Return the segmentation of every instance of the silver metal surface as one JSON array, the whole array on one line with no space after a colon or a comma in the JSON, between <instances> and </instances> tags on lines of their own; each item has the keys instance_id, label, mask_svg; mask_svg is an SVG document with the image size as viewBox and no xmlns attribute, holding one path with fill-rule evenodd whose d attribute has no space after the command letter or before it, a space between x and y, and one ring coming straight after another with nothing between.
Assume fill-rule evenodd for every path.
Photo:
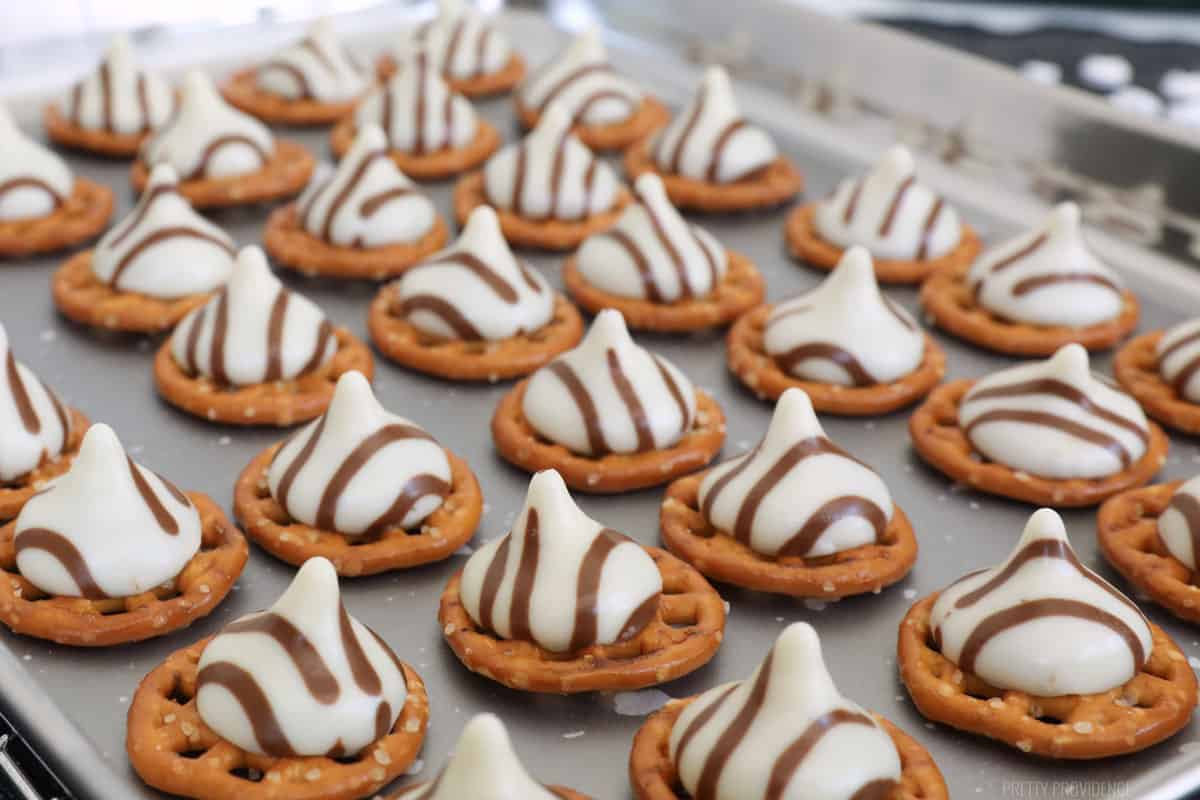
<instances>
[{"instance_id":1,"label":"silver metal surface","mask_svg":"<svg viewBox=\"0 0 1200 800\"><path fill-rule=\"evenodd\" d=\"M21 800L44 800L40 794L27 778L21 768L9 754L7 749L10 738L8 734L0 735L0 770L12 785L21 795Z\"/></svg>"},{"instance_id":2,"label":"silver metal surface","mask_svg":"<svg viewBox=\"0 0 1200 800\"><path fill-rule=\"evenodd\" d=\"M820 631L828 664L845 694L889 717L930 749L956 797L1017 797L1067 786L1074 796L1172 799L1197 785L1196 722L1163 745L1134 756L1081 765L1042 760L925 722L908 701L894 664L895 628L913 599L939 589L969 569L998 562L1012 547L1031 508L956 487L922 465L909 447L905 412L874 420L823 419L829 436L880 471L917 530L922 552L910 577L883 592L824 606L720 587L731 608L725 645L710 665L661 689L680 698L750 673L785 624L806 619ZM516 693L466 671L443 643L435 617L440 589L465 560L461 554L444 563L394 574L344 581L347 607L418 669L429 686L433 717L420 776L426 779L442 764L467 718L485 709L502 715L530 771L544 782L566 784L604 800L630 797L626 773L629 744L643 717L618 713L637 703L627 696L552 697ZM63 321L51 306L47 281L59 259L45 258L0 265L0 312L18 356L75 405L115 427L134 457L187 489L205 491L228 508L235 478L252 456L285 433L214 427L170 409L155 394L150 369L156 341L95 333ZM210 618L160 640L97 651L76 650L0 633L0 694L81 797L159 798L139 783L124 755L125 714L138 680L169 653L276 599L295 571L254 548L237 588ZM500 536L519 508L528 477L504 464L493 451L487 423L506 386L458 386L416 375L380 359L374 386L384 405L415 420L469 461L481 480L488 508L474 544ZM789 106L775 92L743 84L739 89L746 114L767 124L807 176L809 198L827 193L839 177L858 170L883 145ZM728 375L719 332L677 337L638 335L639 341L672 360L722 403L730 421L724 459L743 451L761 436L771 412ZM1195 312L1200 276L1114 237L1095 232L1092 240L1136 288L1144 304L1143 329L1160 328ZM795 264L783 252L783 210L700 220L729 247L751 255L767 276L769 298L775 302L817 283L823 274ZM1035 219L1041 208L1031 197L928 161L923 171L989 240ZM672 52L629 35L611 37L617 63L674 105L683 101L698 71ZM659 488L611 498L580 497L585 512L645 543L658 543ZM334 320L365 336L365 312L375 286L283 276L291 286L319 302ZM503 23L535 65L564 40L541 17L509 12ZM949 355L949 377L976 376L1013 362L937 335ZM122 215L132 204L125 165L72 156L71 163L82 174L116 187ZM1114 579L1096 550L1092 510L1064 514L1082 561ZM213 215L241 243L258 242L266 210L250 209ZM1186 477L1200 470L1200 450L1195 441L1176 436L1162 478ZM1170 632L1190 656L1200 658L1200 633L1144 602L1146 613ZM508 100L481 103L482 112L508 136L517 134ZM815 46L808 27L776 31L797 52ZM531 255L530 262L559 286L559 257ZM450 214L450 183L429 187L443 212ZM287 132L324 154L324 134ZM890 295L915 310L914 290L889 290ZM1107 371L1107 356L1094 363ZM19 109L30 119L36 107Z\"/></svg>"}]
</instances>

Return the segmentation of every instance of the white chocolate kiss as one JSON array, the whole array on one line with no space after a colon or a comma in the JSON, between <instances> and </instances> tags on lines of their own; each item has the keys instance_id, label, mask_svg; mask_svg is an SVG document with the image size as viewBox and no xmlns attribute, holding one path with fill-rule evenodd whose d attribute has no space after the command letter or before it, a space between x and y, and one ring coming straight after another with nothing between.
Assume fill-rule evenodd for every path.
<instances>
[{"instance_id":1,"label":"white chocolate kiss","mask_svg":"<svg viewBox=\"0 0 1200 800\"><path fill-rule=\"evenodd\" d=\"M1049 359L1023 364L998 371L977 382L964 397L958 412L959 424L974 448L987 458L1020 471L1050 479L1097 478L1115 474L1131 467L1146 453L1150 426L1135 399L1097 379L1090 371L1087 351L1077 343L1062 347Z\"/></svg>"},{"instance_id":2,"label":"white chocolate kiss","mask_svg":"<svg viewBox=\"0 0 1200 800\"><path fill-rule=\"evenodd\" d=\"M484 713L473 717L464 727L452 755L442 770L434 780L401 789L389 800L558 800L558 796L533 779L523 766L513 748L510 737L502 721L494 714Z\"/></svg>"},{"instance_id":3,"label":"white chocolate kiss","mask_svg":"<svg viewBox=\"0 0 1200 800\"><path fill-rule=\"evenodd\" d=\"M636 84L613 69L598 29L593 27L579 34L552 60L524 81L517 91L522 103L528 108L539 112L552 102L562 105L571 118L578 123L595 126L617 124L628 119L638 110L643 98L642 92Z\"/></svg>"},{"instance_id":4,"label":"white chocolate kiss","mask_svg":"<svg viewBox=\"0 0 1200 800\"><path fill-rule=\"evenodd\" d=\"M868 712L840 694L824 662L816 630L806 623L795 623L785 628L760 666L749 679L711 688L688 705L674 723L669 742L670 754L683 786L695 797L705 781L706 797L718 800L852 800L871 790L870 797L891 796L886 787L898 784L901 773L900 759L893 741Z\"/></svg>"},{"instance_id":5,"label":"white chocolate kiss","mask_svg":"<svg viewBox=\"0 0 1200 800\"><path fill-rule=\"evenodd\" d=\"M358 128L377 123L384 131L389 147L404 153L422 155L465 148L475 140L479 127L479 120L474 108L466 98L452 91L440 74L430 54L437 49L443 35L440 30L430 33L427 41L407 54L398 64L396 73L384 84L373 90L355 110L354 119Z\"/></svg>"},{"instance_id":6,"label":"white chocolate kiss","mask_svg":"<svg viewBox=\"0 0 1200 800\"><path fill-rule=\"evenodd\" d=\"M305 562L281 597L268 611L247 615L227 626L206 645L199 659L196 702L201 718L218 736L247 751L277 757L308 756L352 756L390 732L407 699L406 678L395 655L384 641L347 613L340 596L337 573L329 560L317 557Z\"/></svg>"},{"instance_id":7,"label":"white chocolate kiss","mask_svg":"<svg viewBox=\"0 0 1200 800\"><path fill-rule=\"evenodd\" d=\"M329 103L346 102L359 95L367 86L366 76L352 60L346 47L340 42L331 20L324 18L313 23L304 39L279 51L256 69L256 81L259 88L268 92L291 100L308 99Z\"/></svg>"},{"instance_id":8,"label":"white chocolate kiss","mask_svg":"<svg viewBox=\"0 0 1200 800\"><path fill-rule=\"evenodd\" d=\"M55 461L61 454L69 437L71 422L70 413L51 389L29 368L15 359L4 324L0 324L0 484L17 481L35 469L44 461Z\"/></svg>"},{"instance_id":9,"label":"white chocolate kiss","mask_svg":"<svg viewBox=\"0 0 1200 800\"><path fill-rule=\"evenodd\" d=\"M147 592L176 577L198 551L201 541L201 519L195 507L177 488L150 470L136 464L127 455L112 429L102 423L90 427L69 470L25 504L15 522L16 563L21 574L45 593L67 597L125 597Z\"/></svg>"},{"instance_id":10,"label":"white chocolate kiss","mask_svg":"<svg viewBox=\"0 0 1200 800\"><path fill-rule=\"evenodd\" d=\"M941 592L931 611L931 633L946 658L996 687L1021 691L1043 697L1104 692L1124 684L1139 671L1153 648L1151 633L1145 618L1133 603L1079 562L1070 545L1063 522L1055 511L1043 508L1031 515L1012 555L998 567L970 573Z\"/></svg>"},{"instance_id":11,"label":"white chocolate kiss","mask_svg":"<svg viewBox=\"0 0 1200 800\"><path fill-rule=\"evenodd\" d=\"M712 293L727 271L727 253L719 242L708 232L687 222L671 203L659 177L649 171L637 179L634 187L639 203L628 205L612 229L589 236L576 255L577 266L586 283L611 294L663 303L671 303L681 299L706 297Z\"/></svg>"},{"instance_id":12,"label":"white chocolate kiss","mask_svg":"<svg viewBox=\"0 0 1200 800\"><path fill-rule=\"evenodd\" d=\"M1170 554L1185 566L1193 571L1200 570L1200 475L1183 483L1173 494L1168 506L1158 518L1157 527L1159 535Z\"/></svg>"},{"instance_id":13,"label":"white chocolate kiss","mask_svg":"<svg viewBox=\"0 0 1200 800\"><path fill-rule=\"evenodd\" d=\"M386 152L386 139L378 126L371 124L360 129L350 149L334 169L322 164L297 202L297 211L302 225L308 233L328 243L343 247L370 248L416 242L430 232L438 217L433 204L395 164Z\"/></svg>"},{"instance_id":14,"label":"white chocolate kiss","mask_svg":"<svg viewBox=\"0 0 1200 800\"><path fill-rule=\"evenodd\" d=\"M321 310L309 300L286 289L271 271L262 250L256 246L247 246L239 252L228 285L204 305L188 314L173 331L171 342L171 355L185 373L207 377L220 385L244 386L291 379L320 369L332 359L338 347L333 328Z\"/></svg>"},{"instance_id":15,"label":"white chocolate kiss","mask_svg":"<svg viewBox=\"0 0 1200 800\"><path fill-rule=\"evenodd\" d=\"M765 130L744 121L737 106L729 76L722 67L708 67L692 100L655 139L653 145L654 160L661 171L711 183L731 183L743 178L772 163L779 155L775 144Z\"/></svg>"},{"instance_id":16,"label":"white chocolate kiss","mask_svg":"<svg viewBox=\"0 0 1200 800\"><path fill-rule=\"evenodd\" d=\"M639 544L591 519L578 508L557 471L547 470L532 476L524 505L510 532L475 551L464 567L460 591L464 608L476 624L503 639L527 640L551 652L576 652L595 644L604 645L633 638L656 616L662 586L661 575L655 562Z\"/></svg>"},{"instance_id":17,"label":"white chocolate kiss","mask_svg":"<svg viewBox=\"0 0 1200 800\"><path fill-rule=\"evenodd\" d=\"M581 343L536 372L528 381L522 403L523 415L538 433L576 453L600 457L609 453L634 453L673 447L692 426L696 416L696 392L692 384L676 366L634 343L619 311L608 309L599 312Z\"/></svg>"},{"instance_id":18,"label":"white chocolate kiss","mask_svg":"<svg viewBox=\"0 0 1200 800\"><path fill-rule=\"evenodd\" d=\"M40 218L50 215L71 196L75 180L65 161L57 155L23 133L2 103L0 103L0 221L8 221Z\"/></svg>"},{"instance_id":19,"label":"white chocolate kiss","mask_svg":"<svg viewBox=\"0 0 1200 800\"><path fill-rule=\"evenodd\" d=\"M146 189L129 215L109 231L97 244L91 259L92 271L100 281L119 291L134 292L165 299L172 299L212 291L225 283L232 272L235 252L233 239L220 228L201 216L177 190L177 175L169 164L160 164L153 169Z\"/></svg>"},{"instance_id":20,"label":"white chocolate kiss","mask_svg":"<svg viewBox=\"0 0 1200 800\"><path fill-rule=\"evenodd\" d=\"M1177 394L1188 402L1200 404L1200 322L1200 318L1195 318L1174 326L1164 333L1155 347L1159 373L1163 380L1171 384Z\"/></svg>"},{"instance_id":21,"label":"white chocolate kiss","mask_svg":"<svg viewBox=\"0 0 1200 800\"><path fill-rule=\"evenodd\" d=\"M780 396L764 438L752 451L712 468L700 484L699 500L702 513L710 524L765 556L820 557L878 541L894 514L890 493L879 475L832 443L825 435L806 393L793 387Z\"/></svg>"},{"instance_id":22,"label":"white chocolate kiss","mask_svg":"<svg viewBox=\"0 0 1200 800\"><path fill-rule=\"evenodd\" d=\"M880 291L876 280L873 261L866 248L855 246L848 249L830 275L816 288L776 306L768 318L764 335L764 348L785 373L798 378L843 386L868 386L894 382L915 371L923 361L926 336L910 314Z\"/></svg>"},{"instance_id":23,"label":"white chocolate kiss","mask_svg":"<svg viewBox=\"0 0 1200 800\"><path fill-rule=\"evenodd\" d=\"M403 59L415 45L429 44L434 61L447 76L457 79L470 79L497 73L506 67L512 56L512 48L507 38L484 17L461 0L439 0L439 12L437 17L416 27L401 39L395 51L397 59Z\"/></svg>"},{"instance_id":24,"label":"white chocolate kiss","mask_svg":"<svg viewBox=\"0 0 1200 800\"><path fill-rule=\"evenodd\" d=\"M176 113L145 142L142 149L142 160L151 167L160 163L170 163L183 181L205 178L218 178L255 173L262 169L274 152L274 140L268 128L256 119L230 106L220 95L207 74L193 69L185 76Z\"/></svg>"},{"instance_id":25,"label":"white chocolate kiss","mask_svg":"<svg viewBox=\"0 0 1200 800\"><path fill-rule=\"evenodd\" d=\"M64 104L65 115L76 126L89 130L107 131L119 134L136 134L162 125L170 115L174 102L172 91L159 74L138 67L132 45L127 35L122 33L115 36L107 52L96 68L73 87Z\"/></svg>"},{"instance_id":26,"label":"white chocolate kiss","mask_svg":"<svg viewBox=\"0 0 1200 800\"><path fill-rule=\"evenodd\" d=\"M1055 207L1040 226L989 249L976 260L967 277L967 282L979 305L1004 319L1050 326L1086 327L1114 319L1120 315L1124 303L1120 279L1090 251L1082 236L1079 207L1073 203L1063 203Z\"/></svg>"},{"instance_id":27,"label":"white chocolate kiss","mask_svg":"<svg viewBox=\"0 0 1200 800\"><path fill-rule=\"evenodd\" d=\"M317 528L352 535L383 531L393 528L413 529L440 506L451 488L451 468L444 449L419 426L384 409L373 394L368 380L358 371L349 371L340 376L327 411L282 445L268 469L268 484L272 495L293 519Z\"/></svg>"},{"instance_id":28,"label":"white chocolate kiss","mask_svg":"<svg viewBox=\"0 0 1200 800\"><path fill-rule=\"evenodd\" d=\"M499 341L543 328L554 316L555 293L544 277L514 256L503 236L495 211L490 206L480 206L473 210L457 241L452 246L406 272L394 285L402 314L413 326L430 335L451 339Z\"/></svg>"},{"instance_id":29,"label":"white chocolate kiss","mask_svg":"<svg viewBox=\"0 0 1200 800\"><path fill-rule=\"evenodd\" d=\"M957 211L931 189L917 180L915 163L910 152L898 144L886 152L879 162L863 177L843 179L831 197L816 203L814 225L821 238L843 248L858 245L865 246L876 260L922 261L940 258L956 248L962 236L962 227Z\"/></svg>"},{"instance_id":30,"label":"white chocolate kiss","mask_svg":"<svg viewBox=\"0 0 1200 800\"><path fill-rule=\"evenodd\" d=\"M580 220L609 210L615 205L621 184L611 168L599 159L570 131L571 119L564 109L553 103L542 115L536 127L520 141L507 146L491 157L484 168L485 193L489 204L529 219Z\"/></svg>"}]
</instances>

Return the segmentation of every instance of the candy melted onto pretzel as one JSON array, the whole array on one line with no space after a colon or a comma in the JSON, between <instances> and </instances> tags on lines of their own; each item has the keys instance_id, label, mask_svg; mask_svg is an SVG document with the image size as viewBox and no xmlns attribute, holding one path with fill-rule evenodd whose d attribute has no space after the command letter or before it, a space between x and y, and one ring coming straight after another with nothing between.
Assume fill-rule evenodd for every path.
<instances>
[{"instance_id":1,"label":"candy melted onto pretzel","mask_svg":"<svg viewBox=\"0 0 1200 800\"><path fill-rule=\"evenodd\" d=\"M580 34L552 60L526 78L515 94L518 104L538 116L553 103L560 104L576 124L599 126L621 123L636 113L643 100L643 93L635 83L615 72L597 29L589 29Z\"/></svg>"},{"instance_id":2,"label":"candy melted onto pretzel","mask_svg":"<svg viewBox=\"0 0 1200 800\"><path fill-rule=\"evenodd\" d=\"M396 53L402 58L415 45L431 45L431 56L446 77L453 81L469 82L502 73L517 57L506 37L480 14L459 0L439 0L439 12L437 17L416 27L409 37L400 43Z\"/></svg>"},{"instance_id":3,"label":"candy melted onto pretzel","mask_svg":"<svg viewBox=\"0 0 1200 800\"><path fill-rule=\"evenodd\" d=\"M256 85L260 90L291 100L314 100L325 103L340 103L352 100L366 88L367 82L365 73L354 61L349 51L338 39L333 23L328 19L320 19L311 26L303 39L280 50L258 66L255 72Z\"/></svg>"},{"instance_id":4,"label":"candy melted onto pretzel","mask_svg":"<svg viewBox=\"0 0 1200 800\"><path fill-rule=\"evenodd\" d=\"M163 124L169 118L174 102L171 89L159 74L140 68L136 63L131 42L126 34L118 34L95 69L72 87L62 111L67 122L79 129L106 133L121 136L140 135Z\"/></svg>"},{"instance_id":5,"label":"candy melted onto pretzel","mask_svg":"<svg viewBox=\"0 0 1200 800\"><path fill-rule=\"evenodd\" d=\"M17 361L10 345L5 327L0 322L0 442L0 497L9 486L14 486L44 463L54 461L65 452L72 437L72 415L54 392L28 367ZM3 514L3 503L0 501L0 520L8 519Z\"/></svg>"},{"instance_id":6,"label":"candy melted onto pretzel","mask_svg":"<svg viewBox=\"0 0 1200 800\"><path fill-rule=\"evenodd\" d=\"M0 224L45 218L62 208L74 191L75 180L65 161L57 155L28 137L22 132L4 107L0 104Z\"/></svg>"}]
</instances>

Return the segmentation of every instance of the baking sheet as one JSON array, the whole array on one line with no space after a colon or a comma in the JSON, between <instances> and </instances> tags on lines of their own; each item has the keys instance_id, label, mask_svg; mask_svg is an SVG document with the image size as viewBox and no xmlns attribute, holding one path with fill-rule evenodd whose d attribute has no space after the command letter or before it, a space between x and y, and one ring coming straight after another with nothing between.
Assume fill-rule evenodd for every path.
<instances>
[{"instance_id":1,"label":"baking sheet","mask_svg":"<svg viewBox=\"0 0 1200 800\"><path fill-rule=\"evenodd\" d=\"M822 419L831 438L878 469L913 522L922 550L912 575L885 592L826 605L719 587L731 606L725 644L710 665L660 690L677 698L750 674L784 625L802 619L820 631L829 667L847 696L891 718L931 750L956 797L1029 796L1030 787L1077 782L1094 796L1123 796L1127 783L1156 768L1183 762L1200 729L1196 722L1166 743L1141 754L1094 764L1066 764L1040 760L924 721L908 701L894 666L895 629L910 603L977 566L992 565L1009 553L1031 508L964 490L923 466L907 443L906 412L874 420ZM432 722L417 780L429 778L440 767L467 719L484 710L502 715L529 770L543 782L570 785L597 798L629 798L626 764L631 739L653 694L552 697L513 692L466 671L443 643L435 615L442 585L466 560L462 554L437 565L342 583L349 610L384 636L402 658L415 666L429 686ZM229 508L235 477L255 453L284 436L282 431L220 428L183 415L157 399L150 364L159 341L97 333L58 318L49 298L48 279L59 258L14 261L0 267L0 313L17 355L72 404L114 427L134 457L187 489L204 491ZM232 619L272 603L295 571L253 547L250 562L231 596L207 620L156 641L98 651L72 649L2 633L0 639L21 665L0 658L0 694L28 692L24 669L82 731L130 797L160 797L140 784L124 757L125 713L138 680L170 652L217 630ZM528 476L504 464L493 451L487 425L495 404L510 386L460 386L411 373L379 358L374 389L388 408L412 418L471 463L488 502L474 546L504 533L520 506ZM677 337L636 334L640 342L673 361L724 405L729 422L723 459L743 452L760 438L771 413L726 371L720 332ZM752 256L767 277L769 300L778 301L816 284L824 274L795 265L783 252L782 212L701 219L727 246ZM864 164L800 118L771 132L807 175L807 197L820 196ZM657 519L661 488L609 498L579 497L585 512L647 544L658 544ZM622 38L614 49L616 62L676 106L698 71ZM365 337L365 313L375 285L304 279L284 271L284 281L320 304L334 321ZM1182 293L1174 275L1171 282L1141 277L1134 283L1144 304L1143 331L1181 320L1200 294L1200 276ZM502 21L533 65L545 60L565 38L538 16L508 11ZM986 238L1013 231L1006 215L979 207L988 194L967 182L947 193ZM973 377L1011 363L937 334L949 357L949 377ZM126 165L70 156L72 168L117 189L119 218L132 206ZM1080 558L1127 590L1096 552L1093 510L1064 514ZM255 208L212 215L241 244L258 242L267 209ZM1163 480L1200 473L1200 449L1193 440L1175 436ZM1146 602L1147 615L1170 632L1200 668L1200 634ZM517 134L508 99L497 99L478 106L509 138ZM528 260L558 287L560 257L530 254ZM758 94L746 91L742 104L750 117L770 117ZM449 216L451 183L429 186L441 210ZM325 155L325 134L288 132ZM916 291L891 289L888 294L915 311ZM85 778L74 786L86 798L90 781ZM1094 366L1107 371L1110 359L1100 356ZM70 757L78 767L89 760L77 752Z\"/></svg>"}]
</instances>

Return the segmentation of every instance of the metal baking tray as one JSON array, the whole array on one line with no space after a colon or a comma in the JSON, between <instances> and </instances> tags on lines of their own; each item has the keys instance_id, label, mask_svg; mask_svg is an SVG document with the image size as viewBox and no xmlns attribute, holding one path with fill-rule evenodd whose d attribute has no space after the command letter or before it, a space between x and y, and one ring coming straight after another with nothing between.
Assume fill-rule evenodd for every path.
<instances>
[{"instance_id":1,"label":"metal baking tray","mask_svg":"<svg viewBox=\"0 0 1200 800\"><path fill-rule=\"evenodd\" d=\"M914 523L922 550L912 575L884 592L825 605L720 587L731 608L724 647L709 665L660 689L679 698L749 674L785 624L809 620L822 635L826 658L843 692L911 732L932 752L956 797L1072 796L1174 798L1200 785L1199 722L1144 753L1085 765L1041 760L925 721L908 701L894 664L896 626L913 600L943 586L969 569L995 563L1010 550L1031 508L953 486L913 455L903 412L874 420L823 418L829 436L879 470ZM347 605L422 673L432 700L431 728L417 774L426 779L443 763L468 717L487 709L503 716L528 767L541 781L569 785L604 800L629 797L626 766L630 743L656 693L556 697L516 693L466 671L443 643L435 616L441 588L466 559L460 554L439 565L343 582ZM53 311L47 282L59 259L43 258L0 265L0 312L17 354L72 403L115 428L134 457L189 489L207 492L228 508L235 478L252 456L285 433L215 427L174 411L156 397L151 374L152 353L160 341L97 333L67 323ZM125 713L138 681L169 653L276 599L295 570L255 548L234 593L208 618L160 640L101 650L72 649L0 632L0 704L79 798L159 798L140 783L124 755ZM506 385L454 385L405 371L380 358L374 387L386 406L414 419L472 464L488 502L474 545L505 533L521 502L528 476L504 464L493 451L487 422ZM750 79L738 85L743 111L766 126L806 173L808 197L821 196L907 129L806 110L804 99ZM717 41L737 24L722 24L733 4L699 3L692 14L675 14L671 0L648 28L629 15L633 2L602 3L614 58L621 67L675 106L684 101L699 73L696 61L722 56ZM637 335L640 342L669 358L724 405L730 424L723 459L745 451L762 435L772 409L746 392L726 370L720 332L683 336ZM1121 237L1094 228L1092 241L1137 290L1144 304L1143 330L1163 327L1196 312L1200 273ZM923 157L923 177L941 188L988 240L1036 220L1045 205L1025 187L994 179L988 172ZM812 47L828 54L830 40L897 49L913 62L935 57L969 75L979 63L894 33L813 16L768 0L754 0L755 22L798 53ZM775 302L813 285L823 276L788 259L782 243L783 211L701 219L726 245L752 256L767 277L769 299ZM614 497L579 497L585 512L647 544L656 544L660 488ZM365 313L375 285L300 278L285 271L287 284L318 302L336 322L365 337ZM499 20L533 65L544 61L566 38L543 14L509 8ZM424 6L358 14L342 27L365 32L356 45L365 53L377 48L404 19L430 11ZM949 377L976 376L1012 363L938 334L949 355ZM132 206L126 165L71 155L73 169L116 189L120 216ZM1093 511L1065 513L1073 542L1084 562L1115 579L1096 549ZM241 243L258 242L265 208L216 213L213 217ZM1200 472L1197 441L1175 436L1163 480ZM1145 602L1148 616L1168 630L1200 668L1200 633ZM508 99L483 102L480 110L510 138L518 134ZM298 30L242 31L248 47L239 64ZM35 126L43 97L29 96L9 100L23 122ZM531 263L558 286L560 257L529 254ZM324 132L288 132L320 153L328 153ZM450 182L428 187L443 212L450 215ZM915 291L891 288L890 295L915 310ZM1051 107L1061 99L1048 93L1035 100ZM915 82L908 90L915 98L928 88ZM1109 358L1099 356L1095 368L1107 371ZM677 31L664 34L665 18Z\"/></svg>"}]
</instances>

